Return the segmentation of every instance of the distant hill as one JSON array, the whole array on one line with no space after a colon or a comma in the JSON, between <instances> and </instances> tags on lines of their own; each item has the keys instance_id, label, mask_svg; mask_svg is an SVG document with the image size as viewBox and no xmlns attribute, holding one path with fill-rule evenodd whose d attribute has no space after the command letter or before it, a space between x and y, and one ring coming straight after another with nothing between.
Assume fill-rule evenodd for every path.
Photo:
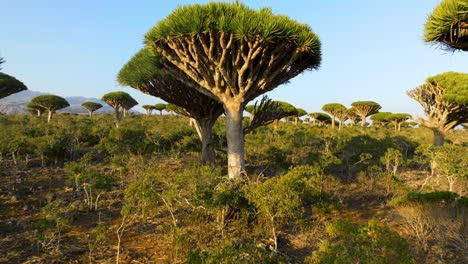
<instances>
[{"instance_id":1,"label":"distant hill","mask_svg":"<svg viewBox=\"0 0 468 264\"><path fill-rule=\"evenodd\" d=\"M27 90L9 96L2 99L0 99L0 113L13 114L27 114L25 105L31 101L35 97L41 95L48 94L40 92ZM81 113L85 114L88 113L86 109L81 106L82 103L89 101L100 103L104 106L94 113L113 113L113 109L105 103L96 98L89 98L77 96L72 97L64 97L69 102L70 106L66 108L60 110L57 112Z\"/></svg>"}]
</instances>

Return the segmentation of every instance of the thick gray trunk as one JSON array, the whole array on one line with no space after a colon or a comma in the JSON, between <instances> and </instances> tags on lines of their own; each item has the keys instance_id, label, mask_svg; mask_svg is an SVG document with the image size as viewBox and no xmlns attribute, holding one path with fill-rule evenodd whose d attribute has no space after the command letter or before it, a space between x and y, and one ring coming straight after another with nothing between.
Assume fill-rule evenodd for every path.
<instances>
[{"instance_id":1,"label":"thick gray trunk","mask_svg":"<svg viewBox=\"0 0 468 264\"><path fill-rule=\"evenodd\" d=\"M92 119L93 113L92 111L88 111L90 119L91 117Z\"/></svg>"},{"instance_id":2,"label":"thick gray trunk","mask_svg":"<svg viewBox=\"0 0 468 264\"><path fill-rule=\"evenodd\" d=\"M229 105L224 104L226 119L226 134L228 149L228 172L229 178L234 179L240 178L242 172L245 171L244 150L244 139L242 125L243 107L239 104L234 103Z\"/></svg>"},{"instance_id":3,"label":"thick gray trunk","mask_svg":"<svg viewBox=\"0 0 468 264\"><path fill-rule=\"evenodd\" d=\"M202 163L206 165L214 166L215 164L215 154L214 143L212 135L212 129L214 124L216 120L199 120L201 121L196 121L196 126L198 126L198 129L200 137L202 144Z\"/></svg>"},{"instance_id":4,"label":"thick gray trunk","mask_svg":"<svg viewBox=\"0 0 468 264\"><path fill-rule=\"evenodd\" d=\"M433 128L435 129L432 129L433 133L434 133L433 146L443 146L444 144L444 134L441 130L437 129Z\"/></svg>"}]
</instances>

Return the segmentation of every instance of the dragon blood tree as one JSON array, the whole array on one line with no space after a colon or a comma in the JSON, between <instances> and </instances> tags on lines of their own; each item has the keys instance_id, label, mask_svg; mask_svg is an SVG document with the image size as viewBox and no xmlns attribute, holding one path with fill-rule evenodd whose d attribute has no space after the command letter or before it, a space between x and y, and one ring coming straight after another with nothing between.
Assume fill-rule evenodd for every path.
<instances>
[{"instance_id":1,"label":"dragon blood tree","mask_svg":"<svg viewBox=\"0 0 468 264\"><path fill-rule=\"evenodd\" d=\"M249 133L259 127L265 126L275 121L275 127L278 120L286 117L295 115L298 111L293 106L287 103L278 101L272 101L268 96L264 95L258 105L257 101L254 105L249 105L245 107L245 110L250 113L251 118L249 126L245 127L243 131L245 135Z\"/></svg>"},{"instance_id":2,"label":"dragon blood tree","mask_svg":"<svg viewBox=\"0 0 468 264\"><path fill-rule=\"evenodd\" d=\"M30 102L25 106L29 109L32 109L36 111L36 115L39 116L40 116L44 113L46 109L44 109L44 108L40 106L35 104L35 103Z\"/></svg>"},{"instance_id":3,"label":"dragon blood tree","mask_svg":"<svg viewBox=\"0 0 468 264\"><path fill-rule=\"evenodd\" d=\"M52 117L53 112L55 112L55 111L69 106L69 103L63 98L59 96L53 95L41 95L36 97L35 97L30 101L31 105L35 105L41 107L46 110L48 111L48 123L49 123Z\"/></svg>"},{"instance_id":4,"label":"dragon blood tree","mask_svg":"<svg viewBox=\"0 0 468 264\"><path fill-rule=\"evenodd\" d=\"M293 116L294 118L294 124L297 125L299 118L305 115L307 115L307 111L303 110L305 109L300 108L296 108L297 112L297 114Z\"/></svg>"},{"instance_id":5,"label":"dragon blood tree","mask_svg":"<svg viewBox=\"0 0 468 264\"><path fill-rule=\"evenodd\" d=\"M216 100L202 93L197 89L193 89L194 86L199 86L196 82L187 77L185 81L181 81L168 73L166 69L171 65L162 66L164 58L157 53L154 53L147 49L142 49L121 69L118 75L118 80L120 84L129 86L142 92L160 98L165 101L178 107L177 108L164 104L164 108L189 117L194 119L196 123L196 127L202 142L202 162L206 164L215 164L215 158L214 143L212 135L212 128L218 118L224 111L222 104ZM179 77L185 74L173 65L171 71L175 72L179 72Z\"/></svg>"},{"instance_id":6,"label":"dragon blood tree","mask_svg":"<svg viewBox=\"0 0 468 264\"><path fill-rule=\"evenodd\" d=\"M132 101L136 101L127 93L122 91L119 91L115 92L111 92L104 95L101 99L101 100L105 102L109 105L114 108L116 126L117 128L119 127L119 123L122 117L120 112L120 108L122 108L126 105L128 108L128 104L134 102Z\"/></svg>"},{"instance_id":7,"label":"dragon blood tree","mask_svg":"<svg viewBox=\"0 0 468 264\"><path fill-rule=\"evenodd\" d=\"M153 110L155 110L155 106L153 105L143 105L142 108L145 109L147 115L149 116L151 115Z\"/></svg>"},{"instance_id":8,"label":"dragon blood tree","mask_svg":"<svg viewBox=\"0 0 468 264\"><path fill-rule=\"evenodd\" d=\"M379 127L380 126L387 126L390 122L389 116L393 115L392 114L391 112L380 112L370 116L370 118L373 122L373 126Z\"/></svg>"},{"instance_id":9,"label":"dragon blood tree","mask_svg":"<svg viewBox=\"0 0 468 264\"><path fill-rule=\"evenodd\" d=\"M468 74L453 72L446 72L426 79L426 83L412 90L407 92L407 95L418 102L422 107L427 119L426 121L420 117L412 118L433 131L434 135L433 146L442 146L444 143L444 137L446 132L460 124L468 122Z\"/></svg>"},{"instance_id":10,"label":"dragon blood tree","mask_svg":"<svg viewBox=\"0 0 468 264\"><path fill-rule=\"evenodd\" d=\"M411 116L411 115L404 113L394 113L387 116L387 120L394 125L395 132L396 131L401 131L401 124L405 122L412 117Z\"/></svg>"},{"instance_id":11,"label":"dragon blood tree","mask_svg":"<svg viewBox=\"0 0 468 264\"><path fill-rule=\"evenodd\" d=\"M339 129L341 129L342 125L346 118L347 114L347 109L344 105L337 103L328 103L330 104L325 104L321 109L331 115L332 121L332 129L336 128L335 127L335 118L338 118L340 122L339 125Z\"/></svg>"},{"instance_id":12,"label":"dragon blood tree","mask_svg":"<svg viewBox=\"0 0 468 264\"><path fill-rule=\"evenodd\" d=\"M328 123L331 123L331 119L332 120L330 116L324 113L316 112L312 113L309 113L308 116L312 118L312 125L314 126L318 125L319 126L323 126Z\"/></svg>"},{"instance_id":13,"label":"dragon blood tree","mask_svg":"<svg viewBox=\"0 0 468 264\"><path fill-rule=\"evenodd\" d=\"M27 90L27 88L22 82L11 76L0 72L0 99L8 96L12 94L17 93L24 90Z\"/></svg>"},{"instance_id":14,"label":"dragon blood tree","mask_svg":"<svg viewBox=\"0 0 468 264\"><path fill-rule=\"evenodd\" d=\"M198 91L222 103L226 116L226 135L228 146L228 172L230 178L238 178L245 169L242 118L244 107L248 102L286 82L304 71L318 68L321 58L319 37L306 25L299 23L285 16L275 15L267 8L255 11L240 3L211 2L203 5L196 4L179 7L146 34L145 39L147 46L158 51L167 59L162 62L169 73ZM187 80L187 75L199 85L193 86ZM180 71L174 71L174 64Z\"/></svg>"},{"instance_id":15,"label":"dragon blood tree","mask_svg":"<svg viewBox=\"0 0 468 264\"><path fill-rule=\"evenodd\" d=\"M356 114L360 117L361 121L361 127L365 129L366 123L366 119L367 117L377 113L381 108L381 107L378 103L371 101L356 101L358 102L354 102L350 105L355 109Z\"/></svg>"},{"instance_id":16,"label":"dragon blood tree","mask_svg":"<svg viewBox=\"0 0 468 264\"><path fill-rule=\"evenodd\" d=\"M93 102L89 102L89 101L81 104L88 112L90 118L92 118L94 112L99 109L103 107L103 105L99 103Z\"/></svg>"},{"instance_id":17,"label":"dragon blood tree","mask_svg":"<svg viewBox=\"0 0 468 264\"><path fill-rule=\"evenodd\" d=\"M134 98L130 96L130 98L124 102L123 101L122 107L121 105L123 117L126 117L128 113L129 110L135 106L139 104L138 103Z\"/></svg>"},{"instance_id":18,"label":"dragon blood tree","mask_svg":"<svg viewBox=\"0 0 468 264\"><path fill-rule=\"evenodd\" d=\"M159 114L162 115L162 111L166 109L166 104L164 103L159 103L153 106L156 107L153 109L159 111Z\"/></svg>"},{"instance_id":19,"label":"dragon blood tree","mask_svg":"<svg viewBox=\"0 0 468 264\"><path fill-rule=\"evenodd\" d=\"M444 0L434 9L433 13L429 16L425 25L425 30L424 41L431 43L439 43L443 48L451 50L457 50L468 51L468 1L464 0Z\"/></svg>"},{"instance_id":20,"label":"dragon blood tree","mask_svg":"<svg viewBox=\"0 0 468 264\"><path fill-rule=\"evenodd\" d=\"M357 113L355 108L352 107L347 110L348 114L347 117L350 121L352 126L353 126L358 122L360 121L358 120L361 120L358 114Z\"/></svg>"}]
</instances>

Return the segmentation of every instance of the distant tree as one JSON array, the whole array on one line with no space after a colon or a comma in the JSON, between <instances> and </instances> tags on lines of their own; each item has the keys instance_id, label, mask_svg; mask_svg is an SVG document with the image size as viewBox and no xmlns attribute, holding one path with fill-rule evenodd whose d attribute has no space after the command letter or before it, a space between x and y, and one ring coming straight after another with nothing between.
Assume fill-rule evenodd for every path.
<instances>
[{"instance_id":1,"label":"distant tree","mask_svg":"<svg viewBox=\"0 0 468 264\"><path fill-rule=\"evenodd\" d=\"M48 122L50 122L52 115L55 111L69 106L69 103L62 97L54 95L39 95L41 96L34 97L31 101L31 103L37 106L39 106L43 108L48 111Z\"/></svg>"},{"instance_id":2,"label":"distant tree","mask_svg":"<svg viewBox=\"0 0 468 264\"><path fill-rule=\"evenodd\" d=\"M357 113L355 108L351 107L352 108L349 108L347 112L348 112L347 118L351 121L351 125L354 126L354 124L355 124L361 120L361 119Z\"/></svg>"},{"instance_id":3,"label":"distant tree","mask_svg":"<svg viewBox=\"0 0 468 264\"><path fill-rule=\"evenodd\" d=\"M354 102L350 105L355 109L357 115L360 117L361 121L361 128L365 128L367 121L366 123L366 118L371 115L378 113L378 112L381 108L381 107L378 103L371 101L356 101L358 102Z\"/></svg>"},{"instance_id":4,"label":"distant tree","mask_svg":"<svg viewBox=\"0 0 468 264\"><path fill-rule=\"evenodd\" d=\"M159 103L155 105L155 110L159 111L160 113L160 115L162 115L162 111L165 110L166 106L166 104L164 103Z\"/></svg>"},{"instance_id":5,"label":"distant tree","mask_svg":"<svg viewBox=\"0 0 468 264\"><path fill-rule=\"evenodd\" d=\"M123 117L126 117L129 110L135 106L139 104L138 103L134 98L129 95L130 96L122 105L122 111Z\"/></svg>"},{"instance_id":6,"label":"distant tree","mask_svg":"<svg viewBox=\"0 0 468 264\"><path fill-rule=\"evenodd\" d=\"M408 96L420 103L427 118L427 120L422 119L421 117L413 118L414 119L432 130L434 134L433 146L442 146L444 142L444 136L446 132L460 124L468 122L468 74L452 72L446 72L426 79L426 83L412 90L407 92Z\"/></svg>"},{"instance_id":7,"label":"distant tree","mask_svg":"<svg viewBox=\"0 0 468 264\"><path fill-rule=\"evenodd\" d=\"M149 116L151 115L153 110L156 110L156 107L153 105L143 105L142 108L144 108L146 110L146 114Z\"/></svg>"},{"instance_id":8,"label":"distant tree","mask_svg":"<svg viewBox=\"0 0 468 264\"><path fill-rule=\"evenodd\" d=\"M260 95L272 90L304 71L318 68L321 59L320 42L317 35L313 33L309 26L299 23L285 16L273 15L270 9L253 10L239 2L210 2L203 5L198 4L178 7L174 12L161 21L145 35L145 43L159 52L166 58L163 62L175 78L185 82L188 76L200 86L192 86L190 81L187 85L222 103L226 114L226 136L228 147L228 174L230 178L239 178L245 169L244 150L244 140L242 124L244 107L247 103ZM174 65L182 71L170 71Z\"/></svg>"},{"instance_id":9,"label":"distant tree","mask_svg":"<svg viewBox=\"0 0 468 264\"><path fill-rule=\"evenodd\" d=\"M297 109L293 106L287 103L278 101L273 101L265 95L262 98L260 103L257 102L253 105L246 106L245 110L250 113L251 119L250 125L244 128L244 134L250 133L258 127L265 126L275 121L275 129L279 120L286 117L296 115Z\"/></svg>"},{"instance_id":10,"label":"distant tree","mask_svg":"<svg viewBox=\"0 0 468 264\"><path fill-rule=\"evenodd\" d=\"M330 104L325 104L321 109L331 115L332 121L332 127L334 130L335 126L335 118L341 117L342 118L346 116L347 114L347 109L344 105L337 103L328 103ZM342 125L341 124L342 122L340 121L340 125L339 129L341 129Z\"/></svg>"},{"instance_id":11,"label":"distant tree","mask_svg":"<svg viewBox=\"0 0 468 264\"><path fill-rule=\"evenodd\" d=\"M297 125L299 117L301 117L305 115L307 115L307 113L304 109L300 108L296 108L297 114L293 116L294 118L294 124Z\"/></svg>"},{"instance_id":12,"label":"distant tree","mask_svg":"<svg viewBox=\"0 0 468 264\"><path fill-rule=\"evenodd\" d=\"M159 104L158 110L163 110L177 112L194 119L196 124L196 128L202 142L202 163L214 165L215 161L215 156L214 143L212 135L212 128L218 118L224 111L222 104L208 96L187 85L189 83L194 86L199 86L196 82L192 81L187 77L187 81L183 82L166 73L167 66L163 67L161 62L164 58L157 53L151 52L147 49L142 49L123 67L119 73L118 78L119 83L129 86L142 92L162 99L171 104ZM171 71L177 71L174 65Z\"/></svg>"},{"instance_id":13,"label":"distant tree","mask_svg":"<svg viewBox=\"0 0 468 264\"><path fill-rule=\"evenodd\" d=\"M122 117L120 112L120 108L123 108L124 105L127 106L128 102L131 102L135 100L127 93L122 91L118 91L116 92L111 92L104 95L101 99L101 100L105 102L109 105L114 108L116 126L117 128L119 127L119 123Z\"/></svg>"},{"instance_id":14,"label":"distant tree","mask_svg":"<svg viewBox=\"0 0 468 264\"><path fill-rule=\"evenodd\" d=\"M25 106L29 109L32 109L36 111L37 116L40 116L47 110L45 109L44 108L40 106L35 104L35 103L30 102Z\"/></svg>"},{"instance_id":15,"label":"distant tree","mask_svg":"<svg viewBox=\"0 0 468 264\"><path fill-rule=\"evenodd\" d=\"M32 108L28 108L24 110L28 113L28 114L32 116L36 116L37 114L37 110Z\"/></svg>"},{"instance_id":16,"label":"distant tree","mask_svg":"<svg viewBox=\"0 0 468 264\"><path fill-rule=\"evenodd\" d=\"M27 90L27 88L22 82L11 76L0 72L0 99L8 96L12 94L17 93L24 90Z\"/></svg>"},{"instance_id":17,"label":"distant tree","mask_svg":"<svg viewBox=\"0 0 468 264\"><path fill-rule=\"evenodd\" d=\"M81 104L88 112L90 118L92 118L93 114L93 112L103 107L103 105L99 103L93 102L85 102Z\"/></svg>"},{"instance_id":18,"label":"distant tree","mask_svg":"<svg viewBox=\"0 0 468 264\"><path fill-rule=\"evenodd\" d=\"M388 116L387 115L387 120L394 125L395 132L396 131L401 131L401 124L405 122L412 117L411 116L411 115L404 113L394 113Z\"/></svg>"},{"instance_id":19,"label":"distant tree","mask_svg":"<svg viewBox=\"0 0 468 264\"><path fill-rule=\"evenodd\" d=\"M424 41L431 43L439 43L443 48L451 50L457 50L468 51L468 2L465 0L444 0L434 9L433 13L429 16L425 25L425 30Z\"/></svg>"},{"instance_id":20,"label":"distant tree","mask_svg":"<svg viewBox=\"0 0 468 264\"><path fill-rule=\"evenodd\" d=\"M309 116L313 119L312 124L313 125L323 126L328 123L331 123L331 119L332 120L330 116L324 113L316 112L314 113L309 113L308 116Z\"/></svg>"},{"instance_id":21,"label":"distant tree","mask_svg":"<svg viewBox=\"0 0 468 264\"><path fill-rule=\"evenodd\" d=\"M393 114L390 112L380 112L370 116L370 118L373 122L373 125L376 126L385 126L389 124L390 123L389 116Z\"/></svg>"}]
</instances>

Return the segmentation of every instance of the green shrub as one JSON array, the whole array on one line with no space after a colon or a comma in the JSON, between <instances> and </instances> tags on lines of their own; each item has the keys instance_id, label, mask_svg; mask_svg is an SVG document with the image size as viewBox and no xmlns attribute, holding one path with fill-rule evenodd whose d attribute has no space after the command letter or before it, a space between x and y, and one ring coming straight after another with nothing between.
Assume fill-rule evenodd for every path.
<instances>
[{"instance_id":1,"label":"green shrub","mask_svg":"<svg viewBox=\"0 0 468 264\"><path fill-rule=\"evenodd\" d=\"M396 207L410 204L421 203L421 204L428 203L439 203L443 202L447 203L456 202L462 205L468 205L467 203L468 197L460 196L459 194L447 191L436 191L438 192L424 193L411 192L403 196L392 200L389 204Z\"/></svg>"},{"instance_id":2,"label":"green shrub","mask_svg":"<svg viewBox=\"0 0 468 264\"><path fill-rule=\"evenodd\" d=\"M223 244L217 247L204 250L198 249L190 253L187 258L187 264L229 264L233 263L244 264L275 264L288 263L283 258L277 255L273 255L265 249L248 244L243 244L237 245L227 243L229 244Z\"/></svg>"},{"instance_id":3,"label":"green shrub","mask_svg":"<svg viewBox=\"0 0 468 264\"><path fill-rule=\"evenodd\" d=\"M396 263L413 263L409 253L408 243L395 232L390 230L387 226L382 226L375 220L371 220L366 224L360 225L352 223L349 219L344 219L327 225L327 233L329 238L321 243L318 250L314 252L305 262L309 264L328 263L332 264L339 263L341 264L352 263L378 264L385 263L391 264Z\"/></svg>"}]
</instances>

